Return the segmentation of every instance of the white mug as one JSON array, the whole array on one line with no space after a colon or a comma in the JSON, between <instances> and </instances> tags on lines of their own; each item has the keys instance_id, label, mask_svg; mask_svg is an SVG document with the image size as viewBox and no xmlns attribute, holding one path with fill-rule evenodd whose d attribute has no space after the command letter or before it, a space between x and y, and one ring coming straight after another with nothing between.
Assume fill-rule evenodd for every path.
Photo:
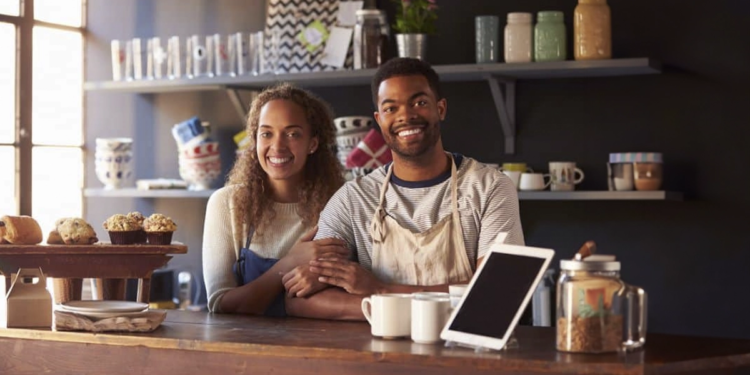
<instances>
[{"instance_id":1,"label":"white mug","mask_svg":"<svg viewBox=\"0 0 750 375\"><path fill-rule=\"evenodd\" d=\"M576 162L549 162L549 170L551 178L551 191L572 191L575 189L575 185L583 181L584 177L584 174L581 169L576 168ZM575 173L579 174L578 178L575 178Z\"/></svg>"},{"instance_id":2,"label":"white mug","mask_svg":"<svg viewBox=\"0 0 750 375\"><path fill-rule=\"evenodd\" d=\"M509 177L517 189L519 188L520 177L521 177L522 172L518 171L511 171L503 170L502 173Z\"/></svg>"},{"instance_id":3,"label":"white mug","mask_svg":"<svg viewBox=\"0 0 750 375\"><path fill-rule=\"evenodd\" d=\"M424 344L430 344L440 342L440 333L447 322L451 312L451 305L448 293L414 293L411 303L411 337L414 342Z\"/></svg>"},{"instance_id":4,"label":"white mug","mask_svg":"<svg viewBox=\"0 0 750 375\"><path fill-rule=\"evenodd\" d=\"M449 285L449 293L451 305L452 308L455 308L458 304L468 288L468 284L455 284L453 285Z\"/></svg>"},{"instance_id":5,"label":"white mug","mask_svg":"<svg viewBox=\"0 0 750 375\"><path fill-rule=\"evenodd\" d=\"M545 177L549 178L551 176L549 174L535 173L522 173L520 179L519 185L519 189L523 191L536 191L543 190L549 186L551 182L551 179L546 182L544 181Z\"/></svg>"},{"instance_id":6,"label":"white mug","mask_svg":"<svg viewBox=\"0 0 750 375\"><path fill-rule=\"evenodd\" d=\"M377 294L363 299L361 305L364 316L371 325L371 332L373 336L380 337L385 339L405 337L409 336L411 332L411 294Z\"/></svg>"}]
</instances>

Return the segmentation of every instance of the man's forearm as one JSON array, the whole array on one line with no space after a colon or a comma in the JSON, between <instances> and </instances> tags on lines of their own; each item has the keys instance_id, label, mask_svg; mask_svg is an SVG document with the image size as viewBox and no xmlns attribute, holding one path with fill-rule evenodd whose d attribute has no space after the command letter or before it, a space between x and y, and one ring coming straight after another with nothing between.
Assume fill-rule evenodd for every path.
<instances>
[{"instance_id":1,"label":"man's forearm","mask_svg":"<svg viewBox=\"0 0 750 375\"><path fill-rule=\"evenodd\" d=\"M361 309L361 301L366 296L361 296L350 294L338 288L328 288L306 298L286 298L286 306L287 314L291 316L320 319L341 320L365 320L364 316Z\"/></svg>"}]
</instances>

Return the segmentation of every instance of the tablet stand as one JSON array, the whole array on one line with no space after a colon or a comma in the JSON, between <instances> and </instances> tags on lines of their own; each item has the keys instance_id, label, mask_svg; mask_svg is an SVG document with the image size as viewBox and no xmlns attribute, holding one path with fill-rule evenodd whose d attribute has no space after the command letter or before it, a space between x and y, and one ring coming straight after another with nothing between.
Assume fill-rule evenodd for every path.
<instances>
[{"instance_id":1,"label":"tablet stand","mask_svg":"<svg viewBox=\"0 0 750 375\"><path fill-rule=\"evenodd\" d=\"M490 352L494 351L497 352L498 350L480 346L476 346L468 344L461 343L453 341L445 341L445 347L453 348L454 347L464 347L474 349L475 353ZM514 329L505 345L500 351L505 350L516 349L520 348L520 344L516 337Z\"/></svg>"}]
</instances>

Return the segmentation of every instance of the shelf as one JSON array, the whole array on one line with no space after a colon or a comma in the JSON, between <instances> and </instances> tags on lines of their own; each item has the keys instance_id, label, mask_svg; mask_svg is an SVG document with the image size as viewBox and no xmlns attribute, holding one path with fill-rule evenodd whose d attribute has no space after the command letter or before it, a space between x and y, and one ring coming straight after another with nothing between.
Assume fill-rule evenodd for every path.
<instances>
[{"instance_id":1,"label":"shelf","mask_svg":"<svg viewBox=\"0 0 750 375\"><path fill-rule=\"evenodd\" d=\"M134 188L126 188L110 190L107 190L99 188L88 188L84 190L84 197L102 197L125 198L209 198L211 194L215 191L214 189L208 190L192 191L188 190L174 189L146 190L141 190Z\"/></svg>"},{"instance_id":2,"label":"shelf","mask_svg":"<svg viewBox=\"0 0 750 375\"><path fill-rule=\"evenodd\" d=\"M602 60L517 63L435 65L434 69L439 75L442 82L471 82L484 81L488 83L503 131L505 141L504 150L506 154L515 154L516 121L515 116L515 86L517 80L540 79L602 77L656 74L661 73L661 63L648 58L626 58ZM84 90L93 91L127 92L144 94L217 90L225 90L240 118L244 120L248 108L239 95L238 90L259 90L280 82L289 82L304 87L333 87L369 85L375 69L346 70L284 74L270 74L255 76L229 76L198 78L193 79L120 81L89 82L84 84Z\"/></svg>"},{"instance_id":3,"label":"shelf","mask_svg":"<svg viewBox=\"0 0 750 375\"><path fill-rule=\"evenodd\" d=\"M518 191L519 200L658 200L679 201L683 200L683 194L679 192L661 191Z\"/></svg>"},{"instance_id":4,"label":"shelf","mask_svg":"<svg viewBox=\"0 0 750 375\"><path fill-rule=\"evenodd\" d=\"M375 69L347 70L251 76L252 75L212 77L188 79L189 78L154 80L86 82L83 90L141 93L157 93L220 90L229 88L238 89L261 89L279 82L290 82L305 87L313 87L369 85ZM621 76L649 74L659 74L661 67L659 63L649 58L629 58L605 60L523 63L509 64L505 63L487 64L435 65L434 68L443 82L453 82L484 81L492 77L515 80L520 79L540 79Z\"/></svg>"}]
</instances>

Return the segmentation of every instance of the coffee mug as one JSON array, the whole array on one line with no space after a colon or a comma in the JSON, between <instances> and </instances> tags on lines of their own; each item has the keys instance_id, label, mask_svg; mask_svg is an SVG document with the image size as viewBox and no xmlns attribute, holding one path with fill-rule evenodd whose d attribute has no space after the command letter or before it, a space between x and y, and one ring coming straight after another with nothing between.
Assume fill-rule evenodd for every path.
<instances>
[{"instance_id":1,"label":"coffee mug","mask_svg":"<svg viewBox=\"0 0 750 375\"><path fill-rule=\"evenodd\" d=\"M629 191L634 189L634 178L633 163L607 163L608 173L608 185L610 191Z\"/></svg>"},{"instance_id":2,"label":"coffee mug","mask_svg":"<svg viewBox=\"0 0 750 375\"><path fill-rule=\"evenodd\" d=\"M551 178L551 191L570 191L574 190L576 184L582 182L584 178L584 174L581 169L576 168L576 162L549 162L549 170ZM578 178L574 178L576 173L579 174Z\"/></svg>"},{"instance_id":3,"label":"coffee mug","mask_svg":"<svg viewBox=\"0 0 750 375\"><path fill-rule=\"evenodd\" d=\"M521 175L523 172L517 171L513 171L503 170L502 173L509 177L513 183L516 188L517 190L518 188Z\"/></svg>"},{"instance_id":4,"label":"coffee mug","mask_svg":"<svg viewBox=\"0 0 750 375\"><path fill-rule=\"evenodd\" d=\"M452 308L455 308L458 304L468 288L468 284L455 284L453 285L449 285L449 293L451 305Z\"/></svg>"},{"instance_id":5,"label":"coffee mug","mask_svg":"<svg viewBox=\"0 0 750 375\"><path fill-rule=\"evenodd\" d=\"M525 172L533 173L534 171L529 166L528 168L526 163L503 163L500 169L502 171L516 171L524 173Z\"/></svg>"},{"instance_id":6,"label":"coffee mug","mask_svg":"<svg viewBox=\"0 0 750 375\"><path fill-rule=\"evenodd\" d=\"M411 337L414 342L424 344L430 344L440 342L440 334L450 315L451 311L450 297L448 293L429 292L413 294L411 305Z\"/></svg>"},{"instance_id":7,"label":"coffee mug","mask_svg":"<svg viewBox=\"0 0 750 375\"><path fill-rule=\"evenodd\" d=\"M411 332L411 306L412 294L377 294L363 299L361 305L362 310L365 317L371 326L371 332L373 336L380 337L386 339L405 337L409 336Z\"/></svg>"},{"instance_id":8,"label":"coffee mug","mask_svg":"<svg viewBox=\"0 0 750 375\"><path fill-rule=\"evenodd\" d=\"M548 187L552 183L551 178L545 184L545 177L550 178L549 174L535 173L522 173L520 179L519 185L519 189L523 191L536 191L543 190Z\"/></svg>"}]
</instances>

